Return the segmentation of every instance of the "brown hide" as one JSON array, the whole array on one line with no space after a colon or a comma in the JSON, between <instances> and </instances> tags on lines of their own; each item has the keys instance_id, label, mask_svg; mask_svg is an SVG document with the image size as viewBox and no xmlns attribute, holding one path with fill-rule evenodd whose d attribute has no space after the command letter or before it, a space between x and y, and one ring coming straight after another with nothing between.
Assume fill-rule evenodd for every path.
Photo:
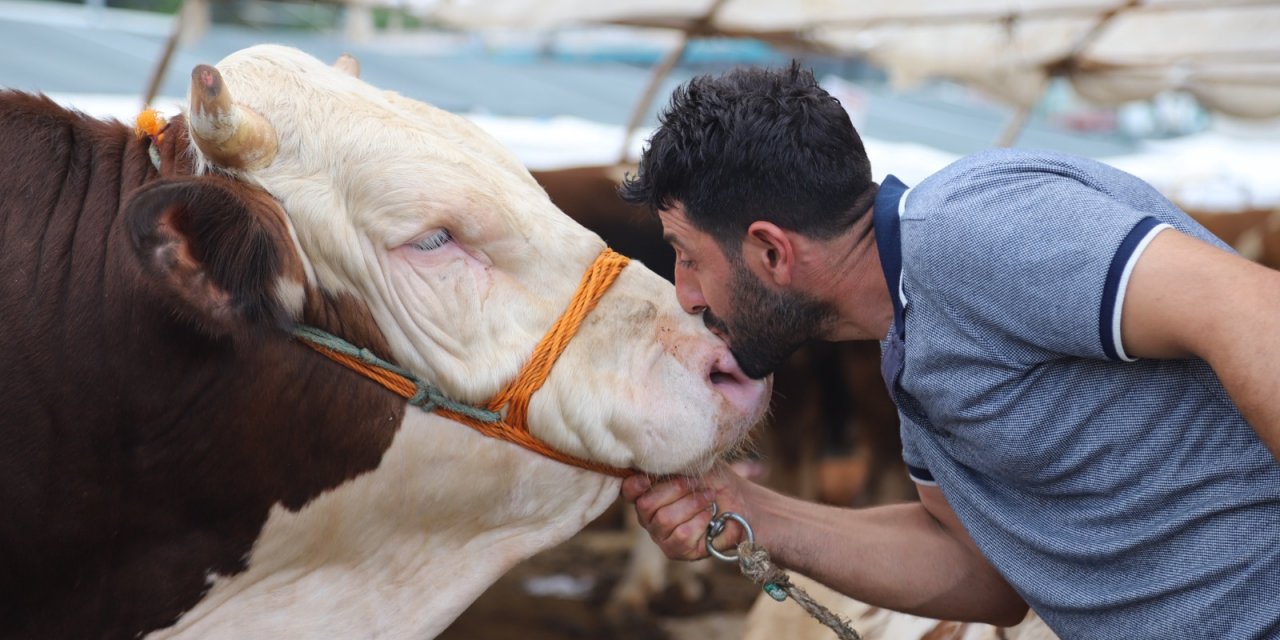
<instances>
[{"instance_id":1,"label":"brown hide","mask_svg":"<svg viewBox=\"0 0 1280 640\"><path fill-rule=\"evenodd\" d=\"M902 464L896 412L879 376L879 346L873 342L806 345L776 372L770 422L763 433L763 447L770 463L768 484L789 493L812 499L829 498L844 504L903 500L913 495ZM599 234L613 249L640 261L668 280L673 280L674 252L662 239L662 227L656 216L622 201L615 192L628 167L589 166L532 172L554 203L575 220ZM819 458L830 452L841 453L857 447L866 478L854 478L861 486L854 488L835 486L824 491L820 487ZM850 474L835 472L836 481L849 481ZM848 441L851 427L856 432L857 443Z\"/></svg>"},{"instance_id":2,"label":"brown hide","mask_svg":"<svg viewBox=\"0 0 1280 640\"><path fill-rule=\"evenodd\" d=\"M1274 269L1280 269L1280 209L1250 209L1234 212L1210 212L1186 209L1187 213L1200 224L1240 252L1243 256Z\"/></svg>"},{"instance_id":3,"label":"brown hide","mask_svg":"<svg viewBox=\"0 0 1280 640\"><path fill-rule=\"evenodd\" d=\"M617 194L617 188L629 167L623 166L583 166L563 169L531 172L536 181L543 187L554 204L576 221L600 235L614 250L640 262L668 281L674 281L675 252L662 238L662 226L658 219L643 209L626 203Z\"/></svg>"},{"instance_id":4,"label":"brown hide","mask_svg":"<svg viewBox=\"0 0 1280 640\"><path fill-rule=\"evenodd\" d=\"M0 91L0 325L7 344L0 352L0 595L0 638L132 638L171 623L200 599L208 575L239 572L273 504L296 510L320 493L377 466L402 418L402 401L297 343L281 328L284 316L263 287L301 268L275 202L247 186L216 176L184 177L185 132L179 123L166 132L164 181L151 165L145 144L121 123L97 121L63 109L43 97ZM380 337L358 302L309 300L307 318L379 347Z\"/></svg>"}]
</instances>

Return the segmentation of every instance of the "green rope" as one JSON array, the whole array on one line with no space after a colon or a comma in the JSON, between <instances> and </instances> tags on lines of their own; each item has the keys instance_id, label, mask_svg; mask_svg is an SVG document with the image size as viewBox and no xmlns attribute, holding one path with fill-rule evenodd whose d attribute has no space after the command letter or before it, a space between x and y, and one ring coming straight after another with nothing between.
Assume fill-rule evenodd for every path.
<instances>
[{"instance_id":1,"label":"green rope","mask_svg":"<svg viewBox=\"0 0 1280 640\"><path fill-rule=\"evenodd\" d=\"M292 330L295 337L308 342L357 359L365 364L387 370L413 382L417 391L407 402L429 412L439 407L484 423L494 423L502 420L499 413L460 402L447 397L440 389L426 383L411 372L394 364L380 358L367 349L358 347L339 337L314 327L299 325Z\"/></svg>"}]
</instances>

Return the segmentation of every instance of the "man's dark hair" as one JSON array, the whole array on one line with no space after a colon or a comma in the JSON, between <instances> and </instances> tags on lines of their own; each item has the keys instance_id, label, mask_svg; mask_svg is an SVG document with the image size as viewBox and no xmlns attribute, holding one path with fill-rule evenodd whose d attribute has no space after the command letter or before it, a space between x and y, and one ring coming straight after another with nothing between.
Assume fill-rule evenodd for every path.
<instances>
[{"instance_id":1,"label":"man's dark hair","mask_svg":"<svg viewBox=\"0 0 1280 640\"><path fill-rule=\"evenodd\" d=\"M752 221L764 220L811 237L827 239L847 229L870 205L876 190L863 144L840 103L820 87L811 72L794 63L782 69L743 68L718 76L699 76L676 89L640 161L636 176L628 176L618 192L625 201L661 212L680 200L692 225L714 237L729 255L739 255L741 238Z\"/></svg>"}]
</instances>

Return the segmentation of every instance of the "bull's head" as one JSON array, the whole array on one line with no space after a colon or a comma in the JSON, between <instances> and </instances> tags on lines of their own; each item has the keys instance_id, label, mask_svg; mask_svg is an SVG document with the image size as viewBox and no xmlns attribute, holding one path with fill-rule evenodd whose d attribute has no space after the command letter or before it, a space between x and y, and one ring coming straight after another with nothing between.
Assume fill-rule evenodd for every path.
<instances>
[{"instance_id":1,"label":"bull's head","mask_svg":"<svg viewBox=\"0 0 1280 640\"><path fill-rule=\"evenodd\" d=\"M303 266L269 288L280 308L299 321L318 321L303 314L337 300L356 302L371 316L386 356L460 400L482 404L513 378L573 295L580 277L604 246L598 237L563 215L511 154L467 120L366 84L353 75L353 60L331 67L293 49L263 45L231 55L215 68L201 65L193 73L188 123L199 173L221 173L261 187L279 201ZM659 473L691 470L737 441L762 414L768 383L749 380L740 372L724 344L678 306L670 285L641 265L628 266L582 326L530 405L529 420L533 434L563 452L608 464Z\"/></svg>"}]
</instances>

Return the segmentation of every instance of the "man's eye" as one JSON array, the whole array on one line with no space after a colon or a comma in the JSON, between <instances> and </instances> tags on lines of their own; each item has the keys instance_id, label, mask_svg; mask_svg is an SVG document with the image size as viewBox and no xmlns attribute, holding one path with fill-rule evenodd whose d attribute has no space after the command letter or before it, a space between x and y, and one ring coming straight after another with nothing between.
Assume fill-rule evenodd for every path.
<instances>
[{"instance_id":1,"label":"man's eye","mask_svg":"<svg viewBox=\"0 0 1280 640\"><path fill-rule=\"evenodd\" d=\"M682 268L689 269L693 269L695 265L694 261L690 260L680 259L682 260L678 260L678 266Z\"/></svg>"}]
</instances>

